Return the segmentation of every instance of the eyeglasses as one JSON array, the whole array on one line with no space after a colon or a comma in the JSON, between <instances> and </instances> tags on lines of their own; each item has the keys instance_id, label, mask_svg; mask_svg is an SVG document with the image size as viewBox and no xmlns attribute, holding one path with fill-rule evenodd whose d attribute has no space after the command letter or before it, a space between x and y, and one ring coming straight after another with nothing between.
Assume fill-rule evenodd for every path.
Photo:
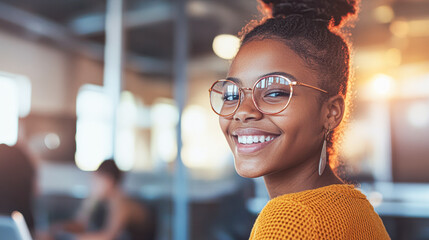
<instances>
[{"instance_id":1,"label":"eyeglasses","mask_svg":"<svg viewBox=\"0 0 429 240\"><path fill-rule=\"evenodd\" d=\"M302 86L314 89L327 94L328 92L324 90L307 84L294 81L280 75L268 75L257 80L252 88L241 88L233 81L225 79L219 80L214 83L209 90L210 102L212 108L215 113L221 116L226 117L233 115L239 107L244 95L244 90L248 90L252 91L252 99L255 106L261 113L272 115L277 114L286 109L290 102L293 94L293 86Z\"/></svg>"}]
</instances>

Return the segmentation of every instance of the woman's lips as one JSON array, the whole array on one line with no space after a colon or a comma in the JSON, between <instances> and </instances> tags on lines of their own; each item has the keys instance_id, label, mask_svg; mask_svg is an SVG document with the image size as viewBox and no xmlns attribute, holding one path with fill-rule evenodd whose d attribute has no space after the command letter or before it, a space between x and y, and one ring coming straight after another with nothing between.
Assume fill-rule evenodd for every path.
<instances>
[{"instance_id":1,"label":"woman's lips","mask_svg":"<svg viewBox=\"0 0 429 240\"><path fill-rule=\"evenodd\" d=\"M275 140L280 134L275 134L267 132L257 129L245 128L247 129L238 129L234 131L232 135L236 148L237 152L243 154L251 154L257 152L261 150Z\"/></svg>"},{"instance_id":2,"label":"woman's lips","mask_svg":"<svg viewBox=\"0 0 429 240\"><path fill-rule=\"evenodd\" d=\"M237 152L243 154L251 154L259 151L271 143L275 140L277 136L272 135L270 136L261 135L261 136L256 135L252 135L250 136L238 136L234 137L234 141L236 145Z\"/></svg>"}]
</instances>

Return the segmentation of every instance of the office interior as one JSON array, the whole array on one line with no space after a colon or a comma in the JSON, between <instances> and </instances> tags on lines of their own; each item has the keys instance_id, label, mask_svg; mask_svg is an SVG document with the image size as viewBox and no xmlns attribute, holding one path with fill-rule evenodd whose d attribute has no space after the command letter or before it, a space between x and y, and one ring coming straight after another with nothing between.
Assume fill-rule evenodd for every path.
<instances>
[{"instance_id":1,"label":"office interior","mask_svg":"<svg viewBox=\"0 0 429 240\"><path fill-rule=\"evenodd\" d=\"M257 9L257 1L241 0L27 0L0 0L0 143L23 146L37 168L37 188L34 206L35 230L46 231L54 222L73 217L82 200L89 196L91 173L107 158L114 157L118 167L126 173L122 186L128 195L150 207L156 217L156 239L163 240L175 239L218 240L248 239L251 227L257 215L269 199L262 179L246 179L238 176L234 169L233 158L218 124L218 117L210 107L208 90L213 82L226 76L230 62L237 50L239 42L237 34L248 21L261 16ZM383 221L392 239L429 239L429 0L362 0L358 20L344 30L351 35L353 66L352 107L340 151L341 173L348 182L353 183L366 195Z\"/></svg>"}]
</instances>

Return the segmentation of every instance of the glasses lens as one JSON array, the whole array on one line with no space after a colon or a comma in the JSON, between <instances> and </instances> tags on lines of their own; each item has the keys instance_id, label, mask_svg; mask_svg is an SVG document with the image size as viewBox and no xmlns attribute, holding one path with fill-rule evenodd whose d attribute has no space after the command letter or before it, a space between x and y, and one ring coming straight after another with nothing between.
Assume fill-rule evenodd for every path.
<instances>
[{"instance_id":1,"label":"glasses lens","mask_svg":"<svg viewBox=\"0 0 429 240\"><path fill-rule=\"evenodd\" d=\"M275 76L270 76L261 79L256 85L253 91L255 102L259 109L264 112L269 113L277 113L283 110L288 104L290 100L292 91L291 86L291 82L287 79L283 77Z\"/></svg>"},{"instance_id":2,"label":"glasses lens","mask_svg":"<svg viewBox=\"0 0 429 240\"><path fill-rule=\"evenodd\" d=\"M239 91L239 87L232 82L225 80L220 80L214 84L210 93L210 101L213 109L216 113L220 115L225 116L232 114L236 109L238 105L240 100Z\"/></svg>"}]
</instances>

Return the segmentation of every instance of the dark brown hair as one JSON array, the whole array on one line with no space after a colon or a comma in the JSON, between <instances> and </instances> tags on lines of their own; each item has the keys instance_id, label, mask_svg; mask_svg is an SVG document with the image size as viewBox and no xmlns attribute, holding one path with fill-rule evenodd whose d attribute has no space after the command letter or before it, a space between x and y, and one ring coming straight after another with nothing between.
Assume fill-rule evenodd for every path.
<instances>
[{"instance_id":1,"label":"dark brown hair","mask_svg":"<svg viewBox=\"0 0 429 240\"><path fill-rule=\"evenodd\" d=\"M310 68L318 73L320 88L324 89L328 91L328 96L321 97L321 102L326 101L330 96L341 95L346 101L346 115L348 111L349 100L346 97L350 85L349 81L350 77L350 44L345 40L345 36L339 30L349 18L357 13L359 0L261 0L261 9L265 15L263 19L259 21L254 20L244 27L240 34L242 45L253 40L272 39L279 40L283 42L305 61ZM328 139L329 164L334 170L338 167L337 154L337 149L335 145L338 141L342 131L341 127L334 130Z\"/></svg>"},{"instance_id":2,"label":"dark brown hair","mask_svg":"<svg viewBox=\"0 0 429 240\"><path fill-rule=\"evenodd\" d=\"M36 173L35 167L28 156L17 146L9 146L4 144L0 144L0 215L3 214L9 215L14 211L18 211L22 213L31 232L34 230L34 226L33 211L32 207L33 203L33 197Z\"/></svg>"},{"instance_id":3,"label":"dark brown hair","mask_svg":"<svg viewBox=\"0 0 429 240\"><path fill-rule=\"evenodd\" d=\"M108 159L101 163L99 167L96 171L98 173L106 175L110 177L114 180L115 184L119 184L120 183L122 179L123 173L118 167L113 159Z\"/></svg>"}]
</instances>

